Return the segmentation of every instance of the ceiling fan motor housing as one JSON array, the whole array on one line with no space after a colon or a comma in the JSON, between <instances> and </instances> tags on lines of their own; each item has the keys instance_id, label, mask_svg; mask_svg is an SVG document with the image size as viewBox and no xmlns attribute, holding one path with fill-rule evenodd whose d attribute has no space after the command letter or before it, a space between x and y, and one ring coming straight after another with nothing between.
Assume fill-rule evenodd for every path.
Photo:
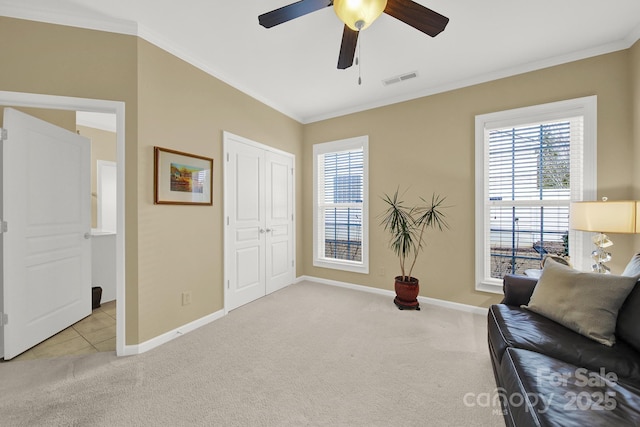
<instances>
[{"instance_id":1,"label":"ceiling fan motor housing","mask_svg":"<svg viewBox=\"0 0 640 427\"><path fill-rule=\"evenodd\" d=\"M355 31L360 31L366 28L382 14L387 4L387 0L334 0L333 5L336 15L350 28Z\"/></svg>"},{"instance_id":2,"label":"ceiling fan motor housing","mask_svg":"<svg viewBox=\"0 0 640 427\"><path fill-rule=\"evenodd\" d=\"M373 23L383 12L428 35L434 37L444 30L449 22L448 18L412 0L299 0L293 3L265 13L258 16L259 23L267 29L307 14L332 6L336 14L345 25L344 26L337 68L342 69L350 68L353 64L359 32Z\"/></svg>"}]
</instances>

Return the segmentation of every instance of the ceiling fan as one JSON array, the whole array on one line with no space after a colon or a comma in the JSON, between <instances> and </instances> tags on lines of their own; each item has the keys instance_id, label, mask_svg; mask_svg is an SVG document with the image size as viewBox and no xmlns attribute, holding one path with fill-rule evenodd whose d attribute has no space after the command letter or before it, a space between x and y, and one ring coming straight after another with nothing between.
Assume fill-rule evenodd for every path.
<instances>
[{"instance_id":1,"label":"ceiling fan","mask_svg":"<svg viewBox=\"0 0 640 427\"><path fill-rule=\"evenodd\" d=\"M321 9L332 6L340 19L345 23L337 67L339 69L349 68L353 64L359 31L366 28L383 12L409 25L430 36L434 37L444 30L450 19L411 0L301 0L263 14L258 17L260 25L269 28Z\"/></svg>"}]
</instances>

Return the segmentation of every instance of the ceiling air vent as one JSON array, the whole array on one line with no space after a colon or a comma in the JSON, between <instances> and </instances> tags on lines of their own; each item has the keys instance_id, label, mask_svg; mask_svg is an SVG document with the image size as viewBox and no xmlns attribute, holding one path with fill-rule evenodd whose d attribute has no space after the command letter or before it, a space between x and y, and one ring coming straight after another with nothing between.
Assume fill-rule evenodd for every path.
<instances>
[{"instance_id":1,"label":"ceiling air vent","mask_svg":"<svg viewBox=\"0 0 640 427\"><path fill-rule=\"evenodd\" d=\"M417 77L418 73L414 71L415 72L412 72L393 77L386 79L382 81L383 85L386 86L397 83L412 79Z\"/></svg>"}]
</instances>

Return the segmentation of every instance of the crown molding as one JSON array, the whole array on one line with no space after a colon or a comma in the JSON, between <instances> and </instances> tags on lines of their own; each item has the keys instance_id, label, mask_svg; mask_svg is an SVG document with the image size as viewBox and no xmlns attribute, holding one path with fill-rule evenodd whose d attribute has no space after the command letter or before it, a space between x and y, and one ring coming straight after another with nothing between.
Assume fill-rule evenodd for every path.
<instances>
[{"instance_id":1,"label":"crown molding","mask_svg":"<svg viewBox=\"0 0 640 427\"><path fill-rule=\"evenodd\" d=\"M493 81L543 69L576 61L610 53L630 48L634 43L640 39L640 26L625 38L619 41L563 55L532 62L487 73L468 79L460 80L432 87L395 97L383 99L370 104L364 104L320 115L304 118L302 123L307 124L369 110L446 92Z\"/></svg>"}]
</instances>

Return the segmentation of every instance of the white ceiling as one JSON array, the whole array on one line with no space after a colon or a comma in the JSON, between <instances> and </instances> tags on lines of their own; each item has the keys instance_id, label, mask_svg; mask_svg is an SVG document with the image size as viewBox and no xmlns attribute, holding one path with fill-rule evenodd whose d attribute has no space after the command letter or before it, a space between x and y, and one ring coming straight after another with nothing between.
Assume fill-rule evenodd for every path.
<instances>
[{"instance_id":1,"label":"white ceiling","mask_svg":"<svg viewBox=\"0 0 640 427\"><path fill-rule=\"evenodd\" d=\"M307 123L558 64L627 48L640 38L640 0L541 0L535 1L513 0L416 0L451 19L444 33L432 38L385 14L360 35L361 64L342 71L336 68L343 26L330 7L268 29L258 26L257 15L294 2L287 0L0 0L0 15L16 17L138 35L302 123ZM386 87L381 80L410 72L417 72L419 77ZM357 83L359 72L362 78L362 86Z\"/></svg>"}]
</instances>

